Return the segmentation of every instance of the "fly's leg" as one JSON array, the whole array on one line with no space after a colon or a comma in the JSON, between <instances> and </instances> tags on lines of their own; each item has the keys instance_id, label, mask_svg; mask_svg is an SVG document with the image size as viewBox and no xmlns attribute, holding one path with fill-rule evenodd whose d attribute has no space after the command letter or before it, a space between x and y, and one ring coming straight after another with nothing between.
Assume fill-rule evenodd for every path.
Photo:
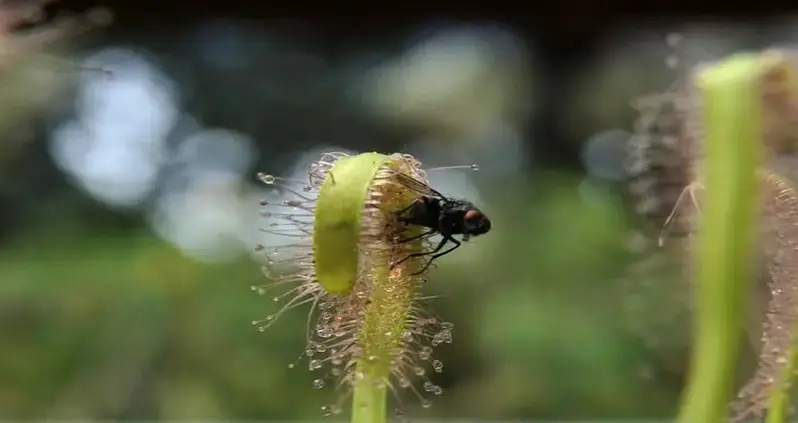
<instances>
[{"instance_id":1,"label":"fly's leg","mask_svg":"<svg viewBox=\"0 0 798 423\"><path fill-rule=\"evenodd\" d=\"M445 251L435 254L430 258L422 269L412 275L413 276L423 273L430 266L434 260L452 252L461 246L462 244L453 237L449 240L456 244Z\"/></svg>"},{"instance_id":2,"label":"fly's leg","mask_svg":"<svg viewBox=\"0 0 798 423\"><path fill-rule=\"evenodd\" d=\"M414 240L419 239L432 234L436 232L436 230L434 229L428 229L428 230L418 235L413 236L408 238L404 238L399 240L398 243L405 243Z\"/></svg>"},{"instance_id":3,"label":"fly's leg","mask_svg":"<svg viewBox=\"0 0 798 423\"><path fill-rule=\"evenodd\" d=\"M680 194L671 212L664 223L659 236L658 241L659 247L662 247L667 236L670 231L670 226L680 208L682 201L688 197L699 214L701 211L700 206L697 200L696 191L705 189L703 183L698 181L696 181L687 185Z\"/></svg>"},{"instance_id":4,"label":"fly's leg","mask_svg":"<svg viewBox=\"0 0 798 423\"><path fill-rule=\"evenodd\" d=\"M459 243L453 238L449 235L445 235L441 241L432 251L420 253L416 253L410 254L406 256L400 260L394 263L391 267L392 268L412 258L416 257L420 257L435 254L443 248L447 242L452 241Z\"/></svg>"}]
</instances>

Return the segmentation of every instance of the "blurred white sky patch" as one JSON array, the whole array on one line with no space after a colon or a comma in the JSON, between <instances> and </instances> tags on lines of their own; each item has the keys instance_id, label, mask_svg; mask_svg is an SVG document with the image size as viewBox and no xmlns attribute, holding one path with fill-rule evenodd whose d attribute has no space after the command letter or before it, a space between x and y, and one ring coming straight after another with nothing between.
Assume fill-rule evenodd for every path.
<instances>
[{"instance_id":1,"label":"blurred white sky patch","mask_svg":"<svg viewBox=\"0 0 798 423\"><path fill-rule=\"evenodd\" d=\"M113 207L132 207L138 205L156 187L158 174L165 158L164 144L179 112L174 101L176 90L173 84L144 57L130 50L115 48L101 51L87 60L84 66L109 71L110 75L100 72L86 72L82 74L76 105L76 117L56 128L51 135L51 155L56 164L81 188L94 198Z\"/></svg>"},{"instance_id":2,"label":"blurred white sky patch","mask_svg":"<svg viewBox=\"0 0 798 423\"><path fill-rule=\"evenodd\" d=\"M136 207L146 200L153 199L148 218L155 233L193 258L205 261L229 260L242 254L249 247L246 241L257 228L255 219L256 205L248 205L247 188L243 182L256 157L256 151L250 139L243 135L222 129L207 129L190 116L183 115L176 102L178 93L175 84L159 71L143 56L131 50L115 48L101 51L88 59L83 66L110 71L110 76L100 72L86 72L82 74L76 106L76 117L55 129L51 138L51 151L54 161L81 188L94 198L112 207ZM167 150L167 140L178 141L174 151Z\"/></svg>"},{"instance_id":3,"label":"blurred white sky patch","mask_svg":"<svg viewBox=\"0 0 798 423\"><path fill-rule=\"evenodd\" d=\"M628 132L618 129L613 129L599 132L590 137L584 144L581 151L581 159L588 172L591 176L606 180L617 181L623 181L626 177L626 172L624 166L626 143L630 135Z\"/></svg>"},{"instance_id":4,"label":"blurred white sky patch","mask_svg":"<svg viewBox=\"0 0 798 423\"><path fill-rule=\"evenodd\" d=\"M366 109L393 120L423 126L430 134L440 137L460 137L496 121L515 120L520 123L531 101L531 54L522 41L507 29L496 25L476 25L443 27L423 34L419 42L400 55L372 69L362 78L358 75L352 93L357 93Z\"/></svg>"},{"instance_id":5,"label":"blurred white sky patch","mask_svg":"<svg viewBox=\"0 0 798 423\"><path fill-rule=\"evenodd\" d=\"M240 176L223 172L209 172L203 175L195 177L187 189L167 193L158 200L150 214L149 219L156 233L179 248L185 255L195 259L208 262L225 261L236 258L246 251L247 245L244 239L253 228L249 226L244 211L247 206L245 199L241 194L242 189Z\"/></svg>"},{"instance_id":6,"label":"blurred white sky patch","mask_svg":"<svg viewBox=\"0 0 798 423\"><path fill-rule=\"evenodd\" d=\"M232 131L221 129L202 129L181 140L169 162L171 173L162 186L162 194L157 197L149 216L150 223L157 234L173 244L189 257L203 261L226 261L238 257L250 248L252 232L257 232L256 220L257 202L249 204L252 188L245 184L244 179L256 158L256 149L248 137Z\"/></svg>"}]
</instances>

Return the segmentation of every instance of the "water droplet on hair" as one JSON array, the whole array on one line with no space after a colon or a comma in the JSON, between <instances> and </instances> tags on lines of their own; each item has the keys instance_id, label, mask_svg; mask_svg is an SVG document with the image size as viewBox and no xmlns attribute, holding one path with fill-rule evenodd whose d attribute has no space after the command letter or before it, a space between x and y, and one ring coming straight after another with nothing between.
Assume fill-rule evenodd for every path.
<instances>
[{"instance_id":1,"label":"water droplet on hair","mask_svg":"<svg viewBox=\"0 0 798 423\"><path fill-rule=\"evenodd\" d=\"M415 366L413 369L414 374L418 376L422 376L425 374L425 370L421 367L419 366Z\"/></svg>"},{"instance_id":2,"label":"water droplet on hair","mask_svg":"<svg viewBox=\"0 0 798 423\"><path fill-rule=\"evenodd\" d=\"M423 385L423 389L428 392L430 392L434 390L435 386L432 382L428 381L425 381Z\"/></svg>"},{"instance_id":3,"label":"water droplet on hair","mask_svg":"<svg viewBox=\"0 0 798 423\"><path fill-rule=\"evenodd\" d=\"M442 394L443 393L443 389L439 386L435 386L435 387L432 391L433 394L437 396Z\"/></svg>"},{"instance_id":4,"label":"water droplet on hair","mask_svg":"<svg viewBox=\"0 0 798 423\"><path fill-rule=\"evenodd\" d=\"M423 399L421 402L421 406L426 409L430 408L432 405L432 401L431 401L427 399Z\"/></svg>"},{"instance_id":5,"label":"water droplet on hair","mask_svg":"<svg viewBox=\"0 0 798 423\"><path fill-rule=\"evenodd\" d=\"M426 346L422 347L419 353L419 358L422 360L429 360L433 351L432 347Z\"/></svg>"},{"instance_id":6,"label":"water droplet on hair","mask_svg":"<svg viewBox=\"0 0 798 423\"><path fill-rule=\"evenodd\" d=\"M317 335L322 338L329 338L333 335L333 331L330 327L324 326L322 327L317 329Z\"/></svg>"},{"instance_id":7,"label":"water droplet on hair","mask_svg":"<svg viewBox=\"0 0 798 423\"><path fill-rule=\"evenodd\" d=\"M479 164L471 164L470 166L471 170L476 171L478 171L480 169L478 165Z\"/></svg>"},{"instance_id":8,"label":"water droplet on hair","mask_svg":"<svg viewBox=\"0 0 798 423\"><path fill-rule=\"evenodd\" d=\"M320 379L316 379L312 382L314 390L315 389L321 389L323 388L325 384L324 380Z\"/></svg>"},{"instance_id":9,"label":"water droplet on hair","mask_svg":"<svg viewBox=\"0 0 798 423\"><path fill-rule=\"evenodd\" d=\"M276 177L272 175L268 174L260 173L259 172L258 177L263 183L268 184L270 185L275 183L276 179Z\"/></svg>"},{"instance_id":10,"label":"water droplet on hair","mask_svg":"<svg viewBox=\"0 0 798 423\"><path fill-rule=\"evenodd\" d=\"M329 406L326 405L321 407L321 411L323 416L326 417L330 416L332 414L332 410L330 406Z\"/></svg>"},{"instance_id":11,"label":"water droplet on hair","mask_svg":"<svg viewBox=\"0 0 798 423\"><path fill-rule=\"evenodd\" d=\"M318 369L322 367L322 362L319 360L314 359L309 362L309 370L313 371Z\"/></svg>"},{"instance_id":12,"label":"water droplet on hair","mask_svg":"<svg viewBox=\"0 0 798 423\"><path fill-rule=\"evenodd\" d=\"M295 364L291 363L292 364L288 364L288 368L291 369L293 369L295 366Z\"/></svg>"},{"instance_id":13,"label":"water droplet on hair","mask_svg":"<svg viewBox=\"0 0 798 423\"><path fill-rule=\"evenodd\" d=\"M437 373L442 373L443 371L443 362L439 360L433 360L432 362L433 370Z\"/></svg>"},{"instance_id":14,"label":"water droplet on hair","mask_svg":"<svg viewBox=\"0 0 798 423\"><path fill-rule=\"evenodd\" d=\"M280 297L278 296L276 296L272 298L273 302L278 302L280 301Z\"/></svg>"}]
</instances>

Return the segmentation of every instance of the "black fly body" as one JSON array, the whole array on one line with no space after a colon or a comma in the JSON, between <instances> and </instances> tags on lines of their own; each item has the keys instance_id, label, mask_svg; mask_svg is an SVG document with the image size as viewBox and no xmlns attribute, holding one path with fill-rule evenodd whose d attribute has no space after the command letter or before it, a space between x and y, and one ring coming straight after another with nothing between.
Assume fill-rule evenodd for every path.
<instances>
[{"instance_id":1,"label":"black fly body","mask_svg":"<svg viewBox=\"0 0 798 423\"><path fill-rule=\"evenodd\" d=\"M423 273L432 263L436 259L450 253L462 245L461 241L457 240L453 235L460 235L463 242L474 236L485 234L491 229L491 222L474 204L466 200L449 198L425 184L407 175L400 173L396 175L403 185L419 194L419 198L397 213L398 220L408 225L415 225L425 227L426 231L410 238L402 239L398 242L406 242L439 234L443 237L439 244L431 251L411 254L392 265L395 266L413 257L432 256L417 274ZM448 243L455 244L449 248L443 250Z\"/></svg>"}]
</instances>

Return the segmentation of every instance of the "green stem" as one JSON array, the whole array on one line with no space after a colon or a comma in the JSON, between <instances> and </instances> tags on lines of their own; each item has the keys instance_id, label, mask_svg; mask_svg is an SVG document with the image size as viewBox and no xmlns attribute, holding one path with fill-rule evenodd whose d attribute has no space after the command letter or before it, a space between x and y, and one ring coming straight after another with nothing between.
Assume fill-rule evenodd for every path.
<instances>
[{"instance_id":1,"label":"green stem","mask_svg":"<svg viewBox=\"0 0 798 423\"><path fill-rule=\"evenodd\" d=\"M366 359L362 359L357 363L356 373L363 375L356 383L354 389L352 407L352 423L383 423L387 421L387 386L377 370L375 365L368 363Z\"/></svg>"},{"instance_id":2,"label":"green stem","mask_svg":"<svg viewBox=\"0 0 798 423\"><path fill-rule=\"evenodd\" d=\"M760 57L756 55L737 55L704 71L697 77L704 113L703 118L705 133L705 197L702 203L701 230L698 247L697 315L694 331L695 340L688 385L678 419L679 423L718 423L724 421L732 390L732 378L738 355L738 343L743 320L747 312L746 289L752 273L752 258L755 231L757 190L756 171L760 161L761 127L761 109L758 98L757 81L761 67Z\"/></svg>"}]
</instances>

